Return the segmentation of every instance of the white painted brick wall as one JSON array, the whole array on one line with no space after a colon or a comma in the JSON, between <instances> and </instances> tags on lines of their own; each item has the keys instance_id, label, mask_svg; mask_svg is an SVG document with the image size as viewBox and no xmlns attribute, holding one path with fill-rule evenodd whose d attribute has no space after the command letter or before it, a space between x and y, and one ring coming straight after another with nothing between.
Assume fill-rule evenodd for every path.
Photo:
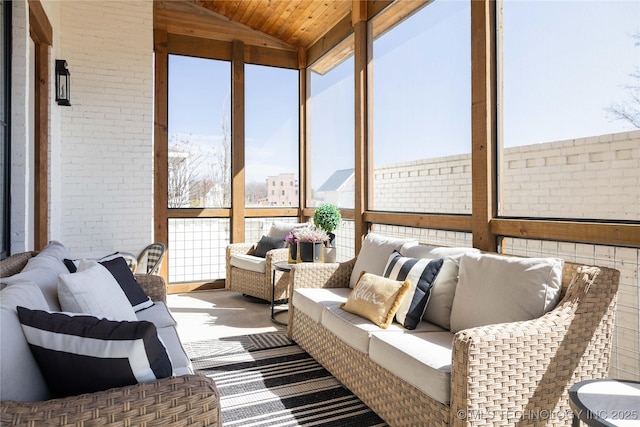
<instances>
[{"instance_id":1,"label":"white painted brick wall","mask_svg":"<svg viewBox=\"0 0 640 427\"><path fill-rule=\"evenodd\" d=\"M151 1L98 2L86 0L60 2L60 43L58 54L60 59L66 59L71 75L71 107L60 107L62 137L60 160L61 164L60 199L51 202L62 207L59 239L71 249L74 256L109 253L115 249L137 253L152 240L153 198L153 146L152 142L153 98L153 21Z\"/></svg>"}]
</instances>

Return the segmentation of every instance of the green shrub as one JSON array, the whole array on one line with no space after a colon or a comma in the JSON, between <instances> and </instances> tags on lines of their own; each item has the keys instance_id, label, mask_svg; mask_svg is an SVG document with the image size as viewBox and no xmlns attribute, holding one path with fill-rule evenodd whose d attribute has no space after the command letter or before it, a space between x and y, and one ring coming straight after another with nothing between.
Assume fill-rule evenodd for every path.
<instances>
[{"instance_id":1,"label":"green shrub","mask_svg":"<svg viewBox=\"0 0 640 427\"><path fill-rule=\"evenodd\" d=\"M317 227L322 229L328 233L332 233L336 229L340 223L342 219L339 209L335 205L331 204L322 204L316 208L313 218L314 224Z\"/></svg>"}]
</instances>

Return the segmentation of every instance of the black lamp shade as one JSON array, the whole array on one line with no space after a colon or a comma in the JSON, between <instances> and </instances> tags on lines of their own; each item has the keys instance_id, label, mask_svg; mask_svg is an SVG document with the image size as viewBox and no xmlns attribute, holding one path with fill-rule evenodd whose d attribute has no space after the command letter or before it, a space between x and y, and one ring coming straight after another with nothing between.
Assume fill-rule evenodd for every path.
<instances>
[{"instance_id":1,"label":"black lamp shade","mask_svg":"<svg viewBox=\"0 0 640 427\"><path fill-rule=\"evenodd\" d=\"M70 74L67 68L67 64L65 60L56 60L56 100L59 105L70 106Z\"/></svg>"}]
</instances>

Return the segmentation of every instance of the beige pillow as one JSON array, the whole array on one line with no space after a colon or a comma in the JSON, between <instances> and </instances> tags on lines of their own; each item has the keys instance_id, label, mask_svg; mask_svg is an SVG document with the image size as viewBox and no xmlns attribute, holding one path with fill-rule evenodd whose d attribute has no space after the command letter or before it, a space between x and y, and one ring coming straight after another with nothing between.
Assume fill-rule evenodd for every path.
<instances>
[{"instance_id":1,"label":"beige pillow","mask_svg":"<svg viewBox=\"0 0 640 427\"><path fill-rule=\"evenodd\" d=\"M560 298L563 260L556 258L523 258L491 254L468 253L462 256L459 263L459 278L452 306L450 324L452 332L478 326L500 323L530 320L537 318L554 308Z\"/></svg>"},{"instance_id":2,"label":"beige pillow","mask_svg":"<svg viewBox=\"0 0 640 427\"><path fill-rule=\"evenodd\" d=\"M389 257L395 250L400 252L406 246L418 245L417 239L403 239L381 235L370 231L367 235L358 254L351 274L349 287L353 288L363 271L382 276Z\"/></svg>"},{"instance_id":3,"label":"beige pillow","mask_svg":"<svg viewBox=\"0 0 640 427\"><path fill-rule=\"evenodd\" d=\"M399 281L386 278L369 273L363 271L348 298L347 302L340 305L342 309L351 313L364 317L384 329L388 327L392 320L410 286L410 281Z\"/></svg>"}]
</instances>

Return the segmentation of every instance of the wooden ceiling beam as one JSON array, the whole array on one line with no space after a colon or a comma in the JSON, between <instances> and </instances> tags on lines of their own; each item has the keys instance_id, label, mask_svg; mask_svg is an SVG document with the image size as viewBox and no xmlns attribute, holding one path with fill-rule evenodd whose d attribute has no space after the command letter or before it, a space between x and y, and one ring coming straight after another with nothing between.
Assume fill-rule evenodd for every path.
<instances>
[{"instance_id":1,"label":"wooden ceiling beam","mask_svg":"<svg viewBox=\"0 0 640 427\"><path fill-rule=\"evenodd\" d=\"M298 52L297 47L266 34L248 27L240 23L232 22L227 18L209 10L201 7L194 3L185 2L157 1L154 5L154 27L165 31L169 33L225 41L242 40L246 44Z\"/></svg>"}]
</instances>

